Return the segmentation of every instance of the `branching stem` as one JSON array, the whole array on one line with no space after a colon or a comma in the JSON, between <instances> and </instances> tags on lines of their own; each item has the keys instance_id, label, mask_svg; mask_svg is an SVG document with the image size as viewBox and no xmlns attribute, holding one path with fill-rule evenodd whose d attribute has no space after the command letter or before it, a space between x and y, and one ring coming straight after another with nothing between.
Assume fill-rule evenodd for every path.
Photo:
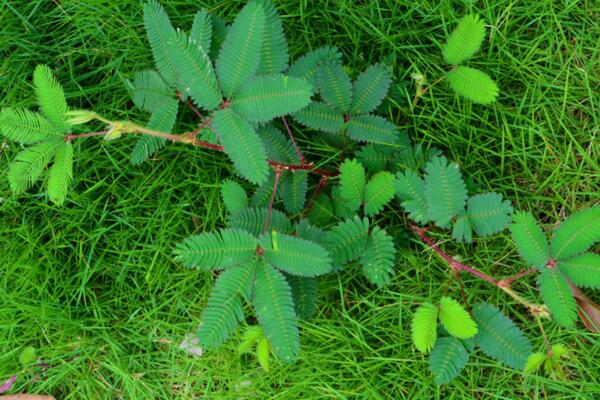
<instances>
[{"instance_id":1,"label":"branching stem","mask_svg":"<svg viewBox=\"0 0 600 400\"><path fill-rule=\"evenodd\" d=\"M285 116L282 119L282 120L287 131L289 137L292 143L300 164L304 164L305 160L298 146L294 136L291 129Z\"/></svg>"}]
</instances>

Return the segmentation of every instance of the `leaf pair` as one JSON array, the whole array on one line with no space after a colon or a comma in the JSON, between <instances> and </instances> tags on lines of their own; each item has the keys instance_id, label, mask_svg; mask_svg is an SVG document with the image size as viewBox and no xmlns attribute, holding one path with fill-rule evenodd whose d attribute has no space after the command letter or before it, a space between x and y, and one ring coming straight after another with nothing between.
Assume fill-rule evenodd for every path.
<instances>
[{"instance_id":1,"label":"leaf pair","mask_svg":"<svg viewBox=\"0 0 600 400\"><path fill-rule=\"evenodd\" d=\"M453 222L453 235L459 241L471 241L473 231L482 236L488 236L500 232L509 224L513 209L509 201L503 200L501 195L496 193L485 193L468 197L466 187L457 164L448 162L445 157L435 156L425 166L425 174L422 178L414 170L407 170L396 173L395 186L396 195L401 202L402 206L412 220L421 224L432 222L441 227L447 227Z\"/></svg>"},{"instance_id":2,"label":"leaf pair","mask_svg":"<svg viewBox=\"0 0 600 400\"><path fill-rule=\"evenodd\" d=\"M265 371L269 371L270 349L270 344L263 330L260 326L248 326L243 335L242 340L238 347L238 353L242 354L250 352L253 347L255 347L255 354L261 366Z\"/></svg>"},{"instance_id":3,"label":"leaf pair","mask_svg":"<svg viewBox=\"0 0 600 400\"><path fill-rule=\"evenodd\" d=\"M485 27L484 22L475 15L466 15L460 20L458 25L448 38L442 49L445 62L452 65L457 65L462 63L473 56L480 48L485 36ZM498 88L495 82L484 72L474 68L463 66L457 66L446 74L446 78L449 84L455 92L476 103L488 104L494 102L498 94Z\"/></svg>"},{"instance_id":4,"label":"leaf pair","mask_svg":"<svg viewBox=\"0 0 600 400\"><path fill-rule=\"evenodd\" d=\"M530 265L540 270L539 283L542 296L552 315L559 324L566 327L573 327L577 316L577 305L570 286L570 282L577 286L600 289L600 255L588 251L594 243L600 241L600 207L596 206L575 213L565 220L555 229L549 243L545 234L535 220L531 213L522 212L515 214L510 228L513 239L522 258Z\"/></svg>"},{"instance_id":5,"label":"leaf pair","mask_svg":"<svg viewBox=\"0 0 600 400\"><path fill-rule=\"evenodd\" d=\"M339 193L349 211L355 212L361 205L364 206L364 211L367 216L372 216L380 212L394 197L394 177L391 173L384 171L379 172L373 175L367 182L365 169L359 161L347 159L340 167L340 189Z\"/></svg>"},{"instance_id":6,"label":"leaf pair","mask_svg":"<svg viewBox=\"0 0 600 400\"><path fill-rule=\"evenodd\" d=\"M12 192L17 195L22 193L30 188L41 178L48 164L53 163L49 171L47 185L49 198L53 203L60 205L64 204L73 173L73 150L72 145L64 140L64 135L70 131L70 125L67 118L67 106L63 90L52 74L49 68L44 65L38 65L34 72L34 85L41 114L18 108L17 109L7 108L0 111L0 132L9 139L31 146L19 153L9 167L8 177Z\"/></svg>"}]
</instances>

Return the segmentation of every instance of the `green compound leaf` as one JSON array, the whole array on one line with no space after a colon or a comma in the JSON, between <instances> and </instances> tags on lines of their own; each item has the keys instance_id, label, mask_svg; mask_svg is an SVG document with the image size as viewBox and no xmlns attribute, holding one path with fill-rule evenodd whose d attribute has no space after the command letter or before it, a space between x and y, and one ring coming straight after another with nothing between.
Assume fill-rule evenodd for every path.
<instances>
[{"instance_id":1,"label":"green compound leaf","mask_svg":"<svg viewBox=\"0 0 600 400\"><path fill-rule=\"evenodd\" d=\"M20 152L9 166L7 175L12 192L17 195L21 194L33 186L33 185L41 176L54 155L57 148L65 142L60 139L55 139L43 142L34 145Z\"/></svg>"},{"instance_id":2,"label":"green compound leaf","mask_svg":"<svg viewBox=\"0 0 600 400\"><path fill-rule=\"evenodd\" d=\"M334 211L335 216L342 220L348 218L350 218L357 214L357 209L350 208L348 203L343 199L340 193L340 186L334 186L331 190L331 197L333 205Z\"/></svg>"},{"instance_id":3,"label":"green compound leaf","mask_svg":"<svg viewBox=\"0 0 600 400\"><path fill-rule=\"evenodd\" d=\"M155 108L147 124L147 127L160 132L169 133L173 130L177 117L179 104L177 100L171 97L163 99ZM145 161L165 146L167 142L165 138L147 135L143 135L137 142L131 155L131 161L133 165L138 165Z\"/></svg>"},{"instance_id":4,"label":"green compound leaf","mask_svg":"<svg viewBox=\"0 0 600 400\"><path fill-rule=\"evenodd\" d=\"M551 314L558 324L564 327L570 328L574 327L574 323L577 318L577 305L570 288L566 280L559 270L555 268L544 268L539 276L538 280L542 297Z\"/></svg>"},{"instance_id":5,"label":"green compound leaf","mask_svg":"<svg viewBox=\"0 0 600 400\"><path fill-rule=\"evenodd\" d=\"M499 90L496 84L485 72L469 67L461 66L447 73L446 78L451 88L458 94L476 103L485 104L490 104L495 101Z\"/></svg>"},{"instance_id":6,"label":"green compound leaf","mask_svg":"<svg viewBox=\"0 0 600 400\"><path fill-rule=\"evenodd\" d=\"M308 218L311 223L318 226L323 226L327 225L334 215L334 211L332 202L330 198L325 193L321 193L312 204L309 205L310 207L308 214Z\"/></svg>"},{"instance_id":7,"label":"green compound leaf","mask_svg":"<svg viewBox=\"0 0 600 400\"><path fill-rule=\"evenodd\" d=\"M263 45L261 51L260 64L258 70L258 74L274 74L284 72L288 67L289 57L288 48L281 20L271 0L257 0L258 3L262 5L265 13L265 27L263 41Z\"/></svg>"},{"instance_id":8,"label":"green compound leaf","mask_svg":"<svg viewBox=\"0 0 600 400\"><path fill-rule=\"evenodd\" d=\"M375 115L359 115L351 117L346 125L349 136L354 140L360 142L368 142L380 144L395 144L398 140L399 135L395 125L385 118Z\"/></svg>"},{"instance_id":9,"label":"green compound leaf","mask_svg":"<svg viewBox=\"0 0 600 400\"><path fill-rule=\"evenodd\" d=\"M246 208L230 215L228 219L228 227L240 229L250 233L255 236L261 236L263 233L268 212L268 208ZM275 230L282 233L289 234L293 234L293 228L291 223L285 214L278 210L273 209L269 221L269 230L271 231Z\"/></svg>"},{"instance_id":10,"label":"green compound leaf","mask_svg":"<svg viewBox=\"0 0 600 400\"><path fill-rule=\"evenodd\" d=\"M219 134L226 152L234 164L238 173L252 183L259 184L266 180L269 169L266 153L263 144L252 126L236 113L229 109L216 111L213 115L212 125Z\"/></svg>"},{"instance_id":11,"label":"green compound leaf","mask_svg":"<svg viewBox=\"0 0 600 400\"><path fill-rule=\"evenodd\" d=\"M440 321L448 333L451 335L461 339L467 339L473 337L478 331L477 325L466 310L455 300L448 297L442 297L440 301L439 317Z\"/></svg>"},{"instance_id":12,"label":"green compound leaf","mask_svg":"<svg viewBox=\"0 0 600 400\"><path fill-rule=\"evenodd\" d=\"M258 76L241 87L239 92L231 102L231 107L249 121L265 122L278 117L296 112L304 108L310 103L313 92L312 86L306 81L300 78L290 77L281 74L273 75Z\"/></svg>"},{"instance_id":13,"label":"green compound leaf","mask_svg":"<svg viewBox=\"0 0 600 400\"><path fill-rule=\"evenodd\" d=\"M143 4L144 23L147 35L152 51L156 67L162 77L170 86L175 87L177 84L177 78L174 60L170 58L168 41L174 38L176 33L162 5L156 0L151 0Z\"/></svg>"},{"instance_id":14,"label":"green compound leaf","mask_svg":"<svg viewBox=\"0 0 600 400\"><path fill-rule=\"evenodd\" d=\"M343 201L351 211L356 211L362 203L366 180L364 167L356 160L347 159L341 164L339 177L340 181L340 194Z\"/></svg>"},{"instance_id":15,"label":"green compound leaf","mask_svg":"<svg viewBox=\"0 0 600 400\"><path fill-rule=\"evenodd\" d=\"M523 370L532 350L532 346L528 339L514 323L499 310L495 307L486 303L478 303L473 309L473 315L479 328L479 333L475 336L475 340L485 354L516 369Z\"/></svg>"},{"instance_id":16,"label":"green compound leaf","mask_svg":"<svg viewBox=\"0 0 600 400\"><path fill-rule=\"evenodd\" d=\"M467 190L458 167L455 163L449 163L445 157L434 157L426 164L425 191L429 216L438 226L444 226L448 224L453 217L461 212L464 208L467 197Z\"/></svg>"},{"instance_id":17,"label":"green compound leaf","mask_svg":"<svg viewBox=\"0 0 600 400\"><path fill-rule=\"evenodd\" d=\"M379 288L383 287L391 282L391 278L394 274L395 258L396 250L394 244L393 239L384 229L374 226L371 233L368 238L366 246L360 260L363 273L371 283L375 284Z\"/></svg>"},{"instance_id":18,"label":"green compound leaf","mask_svg":"<svg viewBox=\"0 0 600 400\"><path fill-rule=\"evenodd\" d=\"M295 214L301 212L304 208L307 199L308 183L308 173L304 171L288 171L283 174L281 178L280 195L285 207L286 211L291 214Z\"/></svg>"},{"instance_id":19,"label":"green compound leaf","mask_svg":"<svg viewBox=\"0 0 600 400\"><path fill-rule=\"evenodd\" d=\"M356 152L356 156L359 162L371 173L376 173L384 170L393 159L393 153L389 152L388 147L374 144L368 144L361 147L361 149Z\"/></svg>"},{"instance_id":20,"label":"green compound leaf","mask_svg":"<svg viewBox=\"0 0 600 400\"><path fill-rule=\"evenodd\" d=\"M220 53L216 63L216 70L224 95L228 98L232 98L241 85L255 75L259 67L265 27L265 14L262 6L254 1L246 5L238 15L223 41Z\"/></svg>"},{"instance_id":21,"label":"green compound leaf","mask_svg":"<svg viewBox=\"0 0 600 400\"><path fill-rule=\"evenodd\" d=\"M439 385L451 382L455 377L459 375L466 365L468 361L469 355L461 341L453 337L441 337L437 342L429 358L429 369L434 375L434 382Z\"/></svg>"},{"instance_id":22,"label":"green compound leaf","mask_svg":"<svg viewBox=\"0 0 600 400\"><path fill-rule=\"evenodd\" d=\"M48 120L41 115L25 109L17 108L5 108L0 113L0 133L10 140L18 142L22 144L32 144L49 139L56 138L61 136L61 132L57 131Z\"/></svg>"},{"instance_id":23,"label":"green compound leaf","mask_svg":"<svg viewBox=\"0 0 600 400\"><path fill-rule=\"evenodd\" d=\"M554 258L558 260L564 260L588 250L592 245L600 240L600 206L597 206L579 211L572 215L560 224L553 234L551 240L551 253Z\"/></svg>"},{"instance_id":24,"label":"green compound leaf","mask_svg":"<svg viewBox=\"0 0 600 400\"><path fill-rule=\"evenodd\" d=\"M282 133L280 129L270 125L265 125L267 126L260 127L257 132L259 135L267 152L269 159L279 162L294 164L299 162L299 160L293 145L289 139ZM271 185L272 190L273 185Z\"/></svg>"},{"instance_id":25,"label":"green compound leaf","mask_svg":"<svg viewBox=\"0 0 600 400\"><path fill-rule=\"evenodd\" d=\"M437 340L437 327L438 309L435 305L428 303L424 303L418 307L413 317L412 324L412 341L418 351L425 353L429 353L434 346Z\"/></svg>"},{"instance_id":26,"label":"green compound leaf","mask_svg":"<svg viewBox=\"0 0 600 400\"><path fill-rule=\"evenodd\" d=\"M513 240L522 258L530 265L537 268L543 268L550 258L550 252L548 243L545 235L533 216L530 212L518 212L513 215L513 223L509 226Z\"/></svg>"},{"instance_id":27,"label":"green compound leaf","mask_svg":"<svg viewBox=\"0 0 600 400\"><path fill-rule=\"evenodd\" d=\"M368 183L366 184L364 192L364 211L367 216L372 216L380 212L386 204L388 204L393 198L395 193L394 188L394 175L386 171L382 171L372 176Z\"/></svg>"},{"instance_id":28,"label":"green compound leaf","mask_svg":"<svg viewBox=\"0 0 600 400\"><path fill-rule=\"evenodd\" d=\"M205 8L203 8L197 12L195 16L190 34L190 39L196 43L202 49L205 54L209 54L211 49L213 25L211 16Z\"/></svg>"},{"instance_id":29,"label":"green compound leaf","mask_svg":"<svg viewBox=\"0 0 600 400\"><path fill-rule=\"evenodd\" d=\"M244 354L250 352L260 339L264 337L264 333L261 327L257 325L253 326L248 326L245 330L243 334L242 339L238 347L238 354Z\"/></svg>"},{"instance_id":30,"label":"green compound leaf","mask_svg":"<svg viewBox=\"0 0 600 400\"><path fill-rule=\"evenodd\" d=\"M289 363L293 362L298 358L300 349L298 329L291 290L284 277L280 272L263 262L258 264L256 272L253 301L258 319L276 355L285 362Z\"/></svg>"},{"instance_id":31,"label":"green compound leaf","mask_svg":"<svg viewBox=\"0 0 600 400\"><path fill-rule=\"evenodd\" d=\"M209 55L212 60L217 59L221 49L224 40L229 29L224 18L220 16L215 14L211 14L212 32L211 46L210 48Z\"/></svg>"},{"instance_id":32,"label":"green compound leaf","mask_svg":"<svg viewBox=\"0 0 600 400\"><path fill-rule=\"evenodd\" d=\"M226 208L230 214L235 214L248 207L248 197L246 192L242 186L238 183L232 180L228 179L221 186L221 196L225 204Z\"/></svg>"},{"instance_id":33,"label":"green compound leaf","mask_svg":"<svg viewBox=\"0 0 600 400\"><path fill-rule=\"evenodd\" d=\"M505 229L510 224L513 209L509 200L502 200L502 195L495 193L486 193L469 197L467 204L467 214L470 224L479 236L487 236L495 234Z\"/></svg>"},{"instance_id":34,"label":"green compound leaf","mask_svg":"<svg viewBox=\"0 0 600 400\"><path fill-rule=\"evenodd\" d=\"M262 337L257 344L256 353L257 359L259 363L264 370L268 372L269 368L270 352L270 345L266 337Z\"/></svg>"},{"instance_id":35,"label":"green compound leaf","mask_svg":"<svg viewBox=\"0 0 600 400\"><path fill-rule=\"evenodd\" d=\"M174 67L178 80L178 86L182 93L189 95L197 106L208 111L215 109L222 101L222 97L212 65L211 61L206 53L199 44L192 40L183 32L178 30L174 36L170 37L167 41L169 56L174 61Z\"/></svg>"},{"instance_id":36,"label":"green compound leaf","mask_svg":"<svg viewBox=\"0 0 600 400\"><path fill-rule=\"evenodd\" d=\"M596 289L600 288L600 255L593 253L584 253L565 260L558 262L558 267L576 286Z\"/></svg>"},{"instance_id":37,"label":"green compound leaf","mask_svg":"<svg viewBox=\"0 0 600 400\"><path fill-rule=\"evenodd\" d=\"M67 105L62 87L54 77L49 67L45 65L39 65L34 69L33 81L39 106L41 111L56 129L61 133L67 132L67 125L65 121L65 114L67 111Z\"/></svg>"},{"instance_id":38,"label":"green compound leaf","mask_svg":"<svg viewBox=\"0 0 600 400\"><path fill-rule=\"evenodd\" d=\"M399 171L396 176L394 184L396 195L401 202L401 205L405 211L409 213L409 217L419 224L426 224L430 220L425 193L425 182L415 171L408 169L403 173Z\"/></svg>"},{"instance_id":39,"label":"green compound leaf","mask_svg":"<svg viewBox=\"0 0 600 400\"><path fill-rule=\"evenodd\" d=\"M348 112L352 99L352 84L350 78L340 63L334 61L330 61L322 64L317 73L317 85L324 101L328 103L341 112Z\"/></svg>"},{"instance_id":40,"label":"green compound leaf","mask_svg":"<svg viewBox=\"0 0 600 400\"><path fill-rule=\"evenodd\" d=\"M390 68L383 64L376 64L371 66L359 75L354 84L354 97L350 111L354 114L369 113L375 110L381 103L388 91L392 81Z\"/></svg>"},{"instance_id":41,"label":"green compound leaf","mask_svg":"<svg viewBox=\"0 0 600 400\"><path fill-rule=\"evenodd\" d=\"M316 77L319 69L323 63L328 62L341 63L341 54L337 48L333 47L321 47L307 53L298 59L288 70L288 75L303 78L316 86Z\"/></svg>"},{"instance_id":42,"label":"green compound leaf","mask_svg":"<svg viewBox=\"0 0 600 400\"><path fill-rule=\"evenodd\" d=\"M339 223L326 232L323 242L324 247L328 250L332 258L334 269L350 262L358 259L363 253L368 240L369 228L369 220L366 218L361 219L356 216Z\"/></svg>"},{"instance_id":43,"label":"green compound leaf","mask_svg":"<svg viewBox=\"0 0 600 400\"><path fill-rule=\"evenodd\" d=\"M262 237L260 241L266 261L273 266L287 273L299 276L312 277L324 274L332 270L331 259L327 251L321 245L301 238L279 233L275 231Z\"/></svg>"},{"instance_id":44,"label":"green compound leaf","mask_svg":"<svg viewBox=\"0 0 600 400\"><path fill-rule=\"evenodd\" d=\"M484 21L480 19L477 15L466 15L460 20L458 25L448 38L446 43L442 48L445 62L449 64L459 64L471 57L479 50L485 36L485 26Z\"/></svg>"},{"instance_id":45,"label":"green compound leaf","mask_svg":"<svg viewBox=\"0 0 600 400\"><path fill-rule=\"evenodd\" d=\"M295 113L293 116L295 120L306 127L330 133L340 133L344 126L344 116L327 104L318 102L314 102L299 112Z\"/></svg>"},{"instance_id":46,"label":"green compound leaf","mask_svg":"<svg viewBox=\"0 0 600 400\"><path fill-rule=\"evenodd\" d=\"M63 204L66 198L71 181L73 177L73 148L71 143L66 142L59 145L56 149L56 151L53 164L49 172L48 187L48 194L51 201L55 204L59 206Z\"/></svg>"},{"instance_id":47,"label":"green compound leaf","mask_svg":"<svg viewBox=\"0 0 600 400\"><path fill-rule=\"evenodd\" d=\"M174 253L176 261L180 262L186 267L209 271L222 269L246 263L256 255L257 241L252 235L239 229L223 229L218 233L213 233L205 232L191 236L182 242L177 244Z\"/></svg>"},{"instance_id":48,"label":"green compound leaf","mask_svg":"<svg viewBox=\"0 0 600 400\"><path fill-rule=\"evenodd\" d=\"M140 109L152 113L165 101L172 99L173 97L172 91L161 77L158 72L151 70L135 72L133 86L131 90L131 95L133 103Z\"/></svg>"},{"instance_id":49,"label":"green compound leaf","mask_svg":"<svg viewBox=\"0 0 600 400\"><path fill-rule=\"evenodd\" d=\"M317 292L317 280L313 278L303 277L299 276L287 275L286 278L291 288L295 307L295 312L299 319L307 320L313 316L316 310Z\"/></svg>"},{"instance_id":50,"label":"green compound leaf","mask_svg":"<svg viewBox=\"0 0 600 400\"><path fill-rule=\"evenodd\" d=\"M472 240L472 227L469 219L466 213L462 213L458 215L453 228L453 235L457 241L462 242L460 241L471 242Z\"/></svg>"},{"instance_id":51,"label":"green compound leaf","mask_svg":"<svg viewBox=\"0 0 600 400\"><path fill-rule=\"evenodd\" d=\"M547 354L543 353L532 353L528 358L525 365L524 370L524 374L531 374L537 371L541 366L548 358Z\"/></svg>"},{"instance_id":52,"label":"green compound leaf","mask_svg":"<svg viewBox=\"0 0 600 400\"><path fill-rule=\"evenodd\" d=\"M318 243L321 243L325 233L323 230L315 226L311 225L309 221L305 217L296 224L296 236Z\"/></svg>"},{"instance_id":53,"label":"green compound leaf","mask_svg":"<svg viewBox=\"0 0 600 400\"><path fill-rule=\"evenodd\" d=\"M210 348L215 348L222 344L234 331L238 324L238 322L243 320L244 315L240 296L245 296L244 292L249 292L254 274L255 266L255 261L248 261L245 265L234 267L221 272L209 296L207 305L203 312L198 335L200 345Z\"/></svg>"}]
</instances>

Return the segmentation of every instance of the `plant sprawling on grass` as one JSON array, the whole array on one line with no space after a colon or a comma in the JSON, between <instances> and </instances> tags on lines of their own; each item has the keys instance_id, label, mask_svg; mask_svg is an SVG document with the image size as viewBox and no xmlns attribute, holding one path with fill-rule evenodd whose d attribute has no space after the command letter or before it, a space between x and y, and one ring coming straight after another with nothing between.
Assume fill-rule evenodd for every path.
<instances>
[{"instance_id":1,"label":"plant sprawling on grass","mask_svg":"<svg viewBox=\"0 0 600 400\"><path fill-rule=\"evenodd\" d=\"M183 266L219 274L203 313L198 336L201 345L208 348L221 345L251 313L260 325L247 327L238 351L243 354L255 348L260 363L267 371L271 352L285 362L295 362L300 355L299 320L312 317L317 305L317 277L344 271L349 264L359 265L367 281L379 288L392 282L397 264L394 232L386 232L384 214L396 198L413 232L450 265L460 286L464 304L448 296L422 303L413 315L412 338L418 351L430 354L429 367L437 384L450 382L463 370L475 348L512 368L533 372L546 362L546 370L558 375L561 347L548 347L548 354L532 352L532 345L518 327L496 306L480 302L470 309L460 276L463 271L496 286L529 310L534 319L552 316L560 326L573 328L578 312L588 329L598 329L598 308L578 287L600 289L600 256L589 249L600 239L600 206L577 212L556 228L549 242L531 213L517 212L499 193L470 193L458 166L435 150L424 151L389 119L376 113L394 81L391 69L385 63L368 66L354 80L342 65L340 52L334 47L318 48L290 63L283 26L270 0L251 0L230 25L203 9L196 14L190 32L174 27L159 2L152 0L143 4L144 22L156 69L137 72L128 86L134 105L150 115L146 124L109 120L89 110L69 110L63 91L47 66L37 66L33 76L40 112L8 107L0 112L0 132L9 139L27 146L11 164L7 175L14 194L26 192L47 172L48 199L59 206L66 201L73 173L75 139L97 135L111 141L129 133L140 136L131 156L132 164L142 163L171 141L226 153L237 175L256 187L249 194L248 187L228 178L221 186L221 196L229 215L223 229L194 235L175 245L174 256ZM445 78L456 93L476 103L494 103L499 90L488 74L462 64L479 50L486 36L485 23L475 15L465 15L442 48L443 60L453 68L443 77L426 88L419 78L414 103L433 85ZM496 279L449 256L427 234L431 229L450 229L456 241L472 242L475 235L483 238L502 232L509 226L519 253L533 269L509 278ZM341 147L342 160L307 161L298 146L287 116L334 146ZM513 290L511 283L520 278L537 272L543 306L532 303ZM172 134L182 103L201 119L193 132ZM77 134L81 126L92 122L104 123L105 131Z\"/></svg>"}]
</instances>

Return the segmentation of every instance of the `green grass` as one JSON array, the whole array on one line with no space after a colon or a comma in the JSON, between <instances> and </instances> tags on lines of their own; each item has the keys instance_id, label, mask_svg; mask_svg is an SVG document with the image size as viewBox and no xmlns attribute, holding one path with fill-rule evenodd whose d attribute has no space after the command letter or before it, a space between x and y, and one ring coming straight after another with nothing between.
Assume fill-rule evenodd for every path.
<instances>
[{"instance_id":1,"label":"green grass","mask_svg":"<svg viewBox=\"0 0 600 400\"><path fill-rule=\"evenodd\" d=\"M231 166L219 154L172 145L140 167L131 167L128 158L134 143L129 139L107 143L90 139L78 143L75 180L66 207L56 208L34 190L18 199L11 196L5 176L6 166L18 149L6 142L0 152L0 382L19 372L16 390L50 393L61 399L279 398L449 399L470 398L597 398L600 394L599 336L546 323L550 341L563 343L570 349L566 381L524 376L478 353L455 383L437 388L427 368L427 361L410 343L409 322L416 303L441 296L447 277L447 266L403 231L403 216L391 207L384 222L396 232L400 250L396 276L389 287L379 290L365 283L357 267L322 280L317 318L302 324L302 360L293 366L274 364L266 374L252 357L237 357L235 340L196 359L177 348L183 338L196 328L213 279L205 273L185 270L171 260L172 244L189 234L222 225L224 212L217 189L220 181L231 174ZM469 63L489 73L499 83L501 94L495 106L478 106L456 98L443 82L425 95L406 123L403 115L410 93L389 112L410 134L414 141L441 148L448 157L458 162L477 188L505 193L519 208L531 210L549 226L576 210L599 202L600 52L600 7L596 1L479 1L471 9L459 1L335 0L281 0L278 5L294 57L323 44L339 45L353 73L382 58L395 63L395 76L411 90L410 73L418 71L435 80L444 71L439 46L460 15L476 9L491 27L483 51ZM89 107L114 118L146 118L132 108L122 80L151 64L138 1L0 0L0 105L34 106L31 75L37 63L47 63L55 70L72 106ZM469 246L453 245L446 234L438 237L449 252L496 276L508 276L525 267L505 234ZM534 323L520 306L487 284L464 277L471 302L485 300L498 305L521 325L538 349L544 345ZM25 346L36 346L40 358L50 367L37 379L19 366L18 356ZM176 25L190 26L198 2L163 0ZM239 10L241 2L212 2L207 7L229 17ZM539 301L533 277L517 285L518 290ZM315 146L307 155L333 157L336 152ZM193 125L192 115L185 113L180 131ZM300 144L307 148L309 138L300 136ZM459 296L455 284L450 293Z\"/></svg>"}]
</instances>

